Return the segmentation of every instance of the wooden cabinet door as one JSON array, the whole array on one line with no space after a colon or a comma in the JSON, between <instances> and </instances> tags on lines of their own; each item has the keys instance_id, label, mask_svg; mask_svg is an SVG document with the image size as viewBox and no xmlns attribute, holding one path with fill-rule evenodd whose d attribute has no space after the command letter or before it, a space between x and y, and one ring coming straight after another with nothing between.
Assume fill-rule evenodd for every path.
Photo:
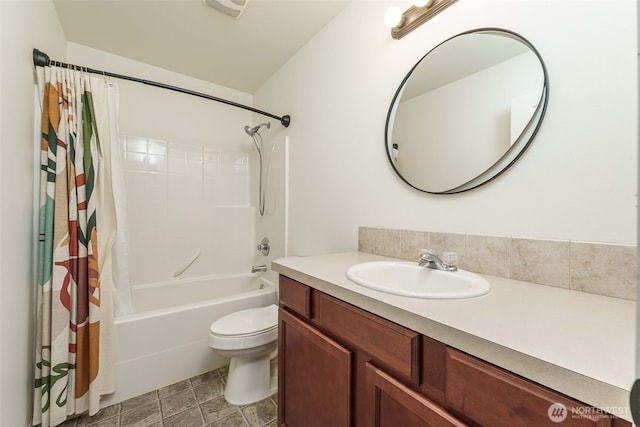
<instances>
[{"instance_id":1,"label":"wooden cabinet door","mask_svg":"<svg viewBox=\"0 0 640 427\"><path fill-rule=\"evenodd\" d=\"M440 427L465 426L466 424L456 418L441 407L424 396L410 389L370 363L366 363L366 371L367 397L368 402L367 413L369 417L367 426L384 427Z\"/></svg>"},{"instance_id":2,"label":"wooden cabinet door","mask_svg":"<svg viewBox=\"0 0 640 427\"><path fill-rule=\"evenodd\" d=\"M280 426L297 427L348 427L351 422L351 396L352 352L281 308L279 308L279 366L278 417Z\"/></svg>"},{"instance_id":3,"label":"wooden cabinet door","mask_svg":"<svg viewBox=\"0 0 640 427\"><path fill-rule=\"evenodd\" d=\"M613 419L609 414L601 413L586 405L471 356L450 348L447 350L446 371L446 399L448 406L484 426L527 427L551 427L560 425L571 427L610 427Z\"/></svg>"}]
</instances>

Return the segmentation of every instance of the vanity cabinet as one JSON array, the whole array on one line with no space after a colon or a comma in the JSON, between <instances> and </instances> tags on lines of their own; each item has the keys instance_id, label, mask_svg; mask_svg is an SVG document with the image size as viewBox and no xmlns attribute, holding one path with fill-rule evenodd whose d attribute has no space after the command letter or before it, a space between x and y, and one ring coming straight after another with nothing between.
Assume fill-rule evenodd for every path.
<instances>
[{"instance_id":1,"label":"vanity cabinet","mask_svg":"<svg viewBox=\"0 0 640 427\"><path fill-rule=\"evenodd\" d=\"M280 276L279 344L279 425L291 427L328 426L424 427L435 426L556 426L631 427L630 423L599 411L554 391L387 320L284 276ZM558 416L567 415L561 423L552 421L548 413L553 404Z\"/></svg>"}]
</instances>

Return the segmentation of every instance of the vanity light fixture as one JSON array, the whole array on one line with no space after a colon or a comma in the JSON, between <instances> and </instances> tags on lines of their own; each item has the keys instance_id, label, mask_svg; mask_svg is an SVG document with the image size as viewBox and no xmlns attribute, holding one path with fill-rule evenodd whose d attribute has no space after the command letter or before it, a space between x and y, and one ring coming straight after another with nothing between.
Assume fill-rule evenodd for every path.
<instances>
[{"instance_id":1,"label":"vanity light fixture","mask_svg":"<svg viewBox=\"0 0 640 427\"><path fill-rule=\"evenodd\" d=\"M204 4L218 11L235 18L239 18L242 14L249 0L202 0L203 4Z\"/></svg>"},{"instance_id":2,"label":"vanity light fixture","mask_svg":"<svg viewBox=\"0 0 640 427\"><path fill-rule=\"evenodd\" d=\"M402 13L401 9L397 6L391 6L385 11L384 18L385 23L387 26L392 28L398 25L402 20Z\"/></svg>"},{"instance_id":3,"label":"vanity light fixture","mask_svg":"<svg viewBox=\"0 0 640 427\"><path fill-rule=\"evenodd\" d=\"M449 6L458 0L413 0L413 5L402 14L397 6L390 7L385 13L385 22L391 29L391 36L395 39L400 39Z\"/></svg>"}]
</instances>

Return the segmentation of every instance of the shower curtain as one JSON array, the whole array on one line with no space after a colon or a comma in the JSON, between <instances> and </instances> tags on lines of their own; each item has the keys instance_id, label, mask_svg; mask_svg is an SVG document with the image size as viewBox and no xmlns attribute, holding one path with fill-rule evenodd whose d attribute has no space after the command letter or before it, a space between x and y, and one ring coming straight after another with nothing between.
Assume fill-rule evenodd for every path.
<instances>
[{"instance_id":1,"label":"shower curtain","mask_svg":"<svg viewBox=\"0 0 640 427\"><path fill-rule=\"evenodd\" d=\"M130 285L126 272L126 251L114 251L125 218L116 201L122 193L117 126L117 88L102 77L91 76L77 70L55 67L38 68L38 84L42 109L38 267L38 282L36 294L36 327L33 425L40 424L44 427L61 424L69 415L87 412L91 415L99 410L100 396L114 392L113 316L115 300L123 311L131 311Z\"/></svg>"}]
</instances>

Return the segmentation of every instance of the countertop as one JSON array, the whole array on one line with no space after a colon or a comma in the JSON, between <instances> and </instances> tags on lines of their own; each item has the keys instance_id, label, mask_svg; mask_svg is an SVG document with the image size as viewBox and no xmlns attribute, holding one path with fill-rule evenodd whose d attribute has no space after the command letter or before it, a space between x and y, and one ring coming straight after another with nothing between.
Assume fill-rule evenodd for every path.
<instances>
[{"instance_id":1,"label":"countertop","mask_svg":"<svg viewBox=\"0 0 640 427\"><path fill-rule=\"evenodd\" d=\"M360 252L346 252L318 256L281 258L272 262L272 270L375 314L565 394L630 421L629 392L635 378L635 302L480 274L491 283L492 289L489 294L477 298L450 300L421 299L392 295L363 287L350 281L344 272L352 265L363 262L397 259Z\"/></svg>"}]
</instances>

